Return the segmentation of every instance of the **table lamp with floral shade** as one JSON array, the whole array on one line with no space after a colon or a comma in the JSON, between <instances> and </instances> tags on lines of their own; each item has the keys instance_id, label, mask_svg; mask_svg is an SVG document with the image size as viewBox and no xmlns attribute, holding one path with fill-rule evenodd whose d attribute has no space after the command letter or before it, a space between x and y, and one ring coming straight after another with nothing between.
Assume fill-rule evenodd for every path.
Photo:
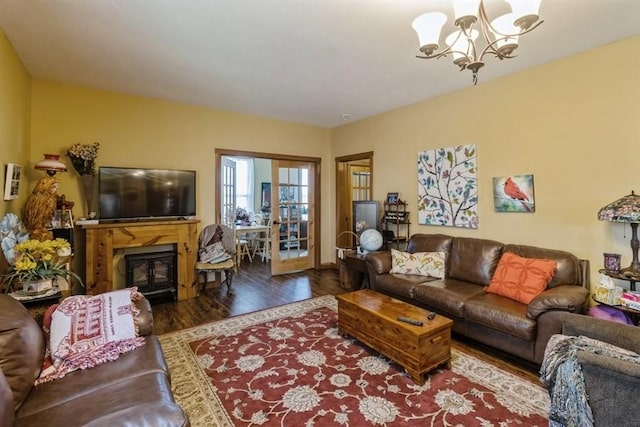
<instances>
[{"instance_id":1,"label":"table lamp with floral shade","mask_svg":"<svg viewBox=\"0 0 640 427\"><path fill-rule=\"evenodd\" d=\"M92 144L81 144L77 143L72 145L67 151L67 155L70 159L74 168L80 177L83 188L86 205L86 213L88 218L95 218L95 212L93 209L94 183L94 179L96 171L96 160L100 144L97 141Z\"/></svg>"},{"instance_id":2,"label":"table lamp with floral shade","mask_svg":"<svg viewBox=\"0 0 640 427\"><path fill-rule=\"evenodd\" d=\"M640 241L638 238L638 226L640 223L640 195L636 195L633 191L629 195L625 196L610 203L599 210L597 219L607 221L629 223L632 231L632 236L630 241L632 252L632 261L629 267L624 268L620 270L619 274L625 277L636 278L640 281L640 261L638 257L638 253L640 246Z\"/></svg>"}]
</instances>

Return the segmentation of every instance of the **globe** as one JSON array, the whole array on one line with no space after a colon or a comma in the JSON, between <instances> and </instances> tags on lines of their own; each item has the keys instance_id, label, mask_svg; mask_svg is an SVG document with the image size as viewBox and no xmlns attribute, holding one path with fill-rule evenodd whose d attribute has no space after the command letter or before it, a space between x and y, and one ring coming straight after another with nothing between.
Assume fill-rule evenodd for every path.
<instances>
[{"instance_id":1,"label":"globe","mask_svg":"<svg viewBox=\"0 0 640 427\"><path fill-rule=\"evenodd\" d=\"M366 229L361 233L360 238L360 245L363 250L362 252L365 253L376 251L382 247L383 243L383 238L380 232L375 229Z\"/></svg>"}]
</instances>

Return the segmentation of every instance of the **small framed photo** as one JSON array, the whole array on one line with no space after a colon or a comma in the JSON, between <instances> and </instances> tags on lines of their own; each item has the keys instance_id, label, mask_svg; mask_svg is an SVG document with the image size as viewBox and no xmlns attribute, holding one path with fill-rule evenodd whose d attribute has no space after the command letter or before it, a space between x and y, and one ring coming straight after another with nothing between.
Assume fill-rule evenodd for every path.
<instances>
[{"instance_id":1,"label":"small framed photo","mask_svg":"<svg viewBox=\"0 0 640 427\"><path fill-rule=\"evenodd\" d=\"M63 227L61 228L73 228L74 226L72 211L68 209L67 208L64 212L62 225Z\"/></svg>"},{"instance_id":2,"label":"small framed photo","mask_svg":"<svg viewBox=\"0 0 640 427\"><path fill-rule=\"evenodd\" d=\"M387 194L386 203L389 204L397 204L399 200L399 193L397 192L391 192Z\"/></svg>"},{"instance_id":3,"label":"small framed photo","mask_svg":"<svg viewBox=\"0 0 640 427\"><path fill-rule=\"evenodd\" d=\"M50 227L55 229L62 228L61 223L62 225L61 216L61 210L55 210L53 218L52 216Z\"/></svg>"},{"instance_id":4,"label":"small framed photo","mask_svg":"<svg viewBox=\"0 0 640 427\"><path fill-rule=\"evenodd\" d=\"M66 229L74 227L72 214L71 210L56 210L52 219L51 220L51 228L58 229Z\"/></svg>"},{"instance_id":5,"label":"small framed photo","mask_svg":"<svg viewBox=\"0 0 640 427\"><path fill-rule=\"evenodd\" d=\"M8 163L6 167L5 181L4 196L4 200L12 200L18 198L19 188L21 176L21 172L22 166L17 164L12 163Z\"/></svg>"}]
</instances>

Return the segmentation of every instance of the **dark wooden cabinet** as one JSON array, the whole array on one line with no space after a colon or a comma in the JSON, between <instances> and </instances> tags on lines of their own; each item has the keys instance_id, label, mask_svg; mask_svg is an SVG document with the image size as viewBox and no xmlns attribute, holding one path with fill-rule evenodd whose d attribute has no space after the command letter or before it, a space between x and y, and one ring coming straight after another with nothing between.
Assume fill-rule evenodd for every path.
<instances>
[{"instance_id":1,"label":"dark wooden cabinet","mask_svg":"<svg viewBox=\"0 0 640 427\"><path fill-rule=\"evenodd\" d=\"M339 259L340 265L340 284L342 288L349 290L353 290L366 288L370 288L368 272L366 262L366 255L355 252L351 253L346 253L344 259Z\"/></svg>"}]
</instances>

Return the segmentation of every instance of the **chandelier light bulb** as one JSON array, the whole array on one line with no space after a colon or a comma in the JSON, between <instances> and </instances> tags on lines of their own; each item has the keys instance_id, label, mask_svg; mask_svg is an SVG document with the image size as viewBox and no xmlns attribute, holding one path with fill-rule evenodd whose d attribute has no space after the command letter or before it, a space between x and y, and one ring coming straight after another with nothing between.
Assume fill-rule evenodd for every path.
<instances>
[{"instance_id":1,"label":"chandelier light bulb","mask_svg":"<svg viewBox=\"0 0 640 427\"><path fill-rule=\"evenodd\" d=\"M463 68L468 64L475 61L474 42L480 33L476 30L471 30L468 37L461 30L451 33L446 37L445 42L451 49L455 64Z\"/></svg>"},{"instance_id":2,"label":"chandelier light bulb","mask_svg":"<svg viewBox=\"0 0 640 427\"><path fill-rule=\"evenodd\" d=\"M494 35L495 39L495 46L497 51L506 57L512 55L513 51L518 47L519 32L520 32L519 28L514 25L514 14L505 14L495 19L491 24L491 31Z\"/></svg>"},{"instance_id":3,"label":"chandelier light bulb","mask_svg":"<svg viewBox=\"0 0 640 427\"><path fill-rule=\"evenodd\" d=\"M539 11L541 0L504 0L511 5L512 11L514 18L514 25L520 28L521 32L527 30L539 19Z\"/></svg>"},{"instance_id":4,"label":"chandelier light bulb","mask_svg":"<svg viewBox=\"0 0 640 427\"><path fill-rule=\"evenodd\" d=\"M453 4L455 20L455 25L459 27L465 32L476 22L477 22L481 0L454 0Z\"/></svg>"},{"instance_id":5,"label":"chandelier light bulb","mask_svg":"<svg viewBox=\"0 0 640 427\"><path fill-rule=\"evenodd\" d=\"M420 51L427 55L429 55L439 48L439 40L442 29L447 20L447 18L445 14L438 12L431 12L419 16L413 21L412 26L418 35L420 46Z\"/></svg>"}]
</instances>

